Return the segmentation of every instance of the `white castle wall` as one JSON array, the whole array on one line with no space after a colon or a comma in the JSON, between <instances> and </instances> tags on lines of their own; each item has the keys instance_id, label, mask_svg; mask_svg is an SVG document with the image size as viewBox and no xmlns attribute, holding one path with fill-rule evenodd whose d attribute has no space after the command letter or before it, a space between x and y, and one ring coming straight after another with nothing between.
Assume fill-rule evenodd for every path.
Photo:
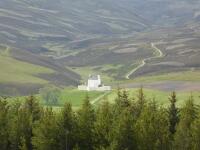
<instances>
[{"instance_id":1,"label":"white castle wall","mask_svg":"<svg viewBox=\"0 0 200 150\"><path fill-rule=\"evenodd\" d=\"M111 89L111 87L109 86L102 86L101 83L101 79L99 75L98 74L98 79L97 80L91 79L89 79L87 85L79 85L78 88L79 90L90 91L110 91Z\"/></svg>"}]
</instances>

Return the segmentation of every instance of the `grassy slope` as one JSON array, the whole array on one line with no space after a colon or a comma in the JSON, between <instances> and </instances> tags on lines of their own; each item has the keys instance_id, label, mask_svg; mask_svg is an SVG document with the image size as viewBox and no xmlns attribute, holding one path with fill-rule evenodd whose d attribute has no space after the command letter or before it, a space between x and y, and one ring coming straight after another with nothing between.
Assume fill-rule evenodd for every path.
<instances>
[{"instance_id":1,"label":"grassy slope","mask_svg":"<svg viewBox=\"0 0 200 150\"><path fill-rule=\"evenodd\" d=\"M180 72L172 73L157 75L145 77L141 77L134 79L134 81L139 82L147 82L162 81L200 81L200 71L186 71L184 72Z\"/></svg>"},{"instance_id":2,"label":"grassy slope","mask_svg":"<svg viewBox=\"0 0 200 150\"><path fill-rule=\"evenodd\" d=\"M13 58L9 56L8 51L8 49L6 49L3 53L1 50L0 57L0 83L35 83L44 84L49 82L47 81L36 77L36 75L44 73L52 73L54 72L50 69L43 67L20 61Z\"/></svg>"},{"instance_id":3,"label":"grassy slope","mask_svg":"<svg viewBox=\"0 0 200 150\"><path fill-rule=\"evenodd\" d=\"M170 95L170 92L166 92L157 90L144 89L144 93L147 100L150 100L155 99L155 101L164 106L167 106L169 104L169 100L168 99ZM177 101L178 106L181 106L184 102L184 101L188 99L189 96L193 95L195 102L195 103L200 104L200 92L192 92L194 93L188 92L178 92L177 95L178 103ZM128 92L130 97L134 99L138 98L137 97L137 95L138 89L129 89ZM114 101L116 97L117 96L116 91L114 91L106 97L110 102L114 102Z\"/></svg>"}]
</instances>

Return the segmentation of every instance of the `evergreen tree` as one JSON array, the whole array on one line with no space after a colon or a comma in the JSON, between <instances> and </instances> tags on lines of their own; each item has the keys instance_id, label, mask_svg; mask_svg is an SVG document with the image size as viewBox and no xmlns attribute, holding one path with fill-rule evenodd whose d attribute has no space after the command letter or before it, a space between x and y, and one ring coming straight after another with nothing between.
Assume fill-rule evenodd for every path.
<instances>
[{"instance_id":1,"label":"evergreen tree","mask_svg":"<svg viewBox=\"0 0 200 150\"><path fill-rule=\"evenodd\" d=\"M169 129L172 135L174 135L176 131L176 125L177 125L179 120L178 113L178 108L176 106L176 101L177 101L176 97L176 93L174 92L173 91L169 99L170 103L170 105L168 113L169 117L169 121L170 125L169 124Z\"/></svg>"},{"instance_id":2,"label":"evergreen tree","mask_svg":"<svg viewBox=\"0 0 200 150\"><path fill-rule=\"evenodd\" d=\"M113 125L113 119L112 108L108 101L104 101L98 108L97 112L96 119L94 126L95 138L95 149L101 149L109 147L111 141L110 140L111 129L113 128L112 123Z\"/></svg>"},{"instance_id":3,"label":"evergreen tree","mask_svg":"<svg viewBox=\"0 0 200 150\"><path fill-rule=\"evenodd\" d=\"M127 91L118 91L118 96L115 104L111 104L106 101L94 108L90 103L88 95L86 97L81 108L77 111L72 110L71 104L65 104L61 111L54 112L51 108L44 108L40 106L38 101L33 95L26 98L25 102L8 103L6 99L0 99L0 150L80 150L135 150L167 150L171 149L182 150L200 150L200 112L200 108L197 109L192 96L186 101L184 106L179 109L176 106L176 92L172 93L169 99L171 107L167 108L160 107L155 101L146 102L142 87L138 92L137 101L135 102L130 101Z\"/></svg>"},{"instance_id":4,"label":"evergreen tree","mask_svg":"<svg viewBox=\"0 0 200 150\"><path fill-rule=\"evenodd\" d=\"M41 108L39 102L35 97L31 95L30 97L29 95L28 99L27 97L25 103L23 107L27 113L31 116L32 120L33 123L38 120L40 119L41 113Z\"/></svg>"},{"instance_id":5,"label":"evergreen tree","mask_svg":"<svg viewBox=\"0 0 200 150\"><path fill-rule=\"evenodd\" d=\"M197 112L196 107L193 101L193 97L191 96L186 102L184 107L182 108L181 113L179 125L177 126L177 130L175 136L175 149L180 150L190 150L192 146L192 139L191 126L193 122L196 118L197 116Z\"/></svg>"},{"instance_id":6,"label":"evergreen tree","mask_svg":"<svg viewBox=\"0 0 200 150\"><path fill-rule=\"evenodd\" d=\"M118 88L117 91L117 99L116 97L115 102L116 106L121 106L122 97L122 93L120 88Z\"/></svg>"},{"instance_id":7,"label":"evergreen tree","mask_svg":"<svg viewBox=\"0 0 200 150\"><path fill-rule=\"evenodd\" d=\"M193 123L191 127L192 137L192 148L191 149L195 150L199 150L200 148L200 114L198 114L198 119L196 119Z\"/></svg>"},{"instance_id":8,"label":"evergreen tree","mask_svg":"<svg viewBox=\"0 0 200 150\"><path fill-rule=\"evenodd\" d=\"M31 126L31 118L29 114L24 108L24 104L23 104L18 101L17 101L11 105L9 109L9 119L10 117L9 123L9 127L8 125L9 131L9 139L10 143L9 145L9 149L16 150L20 150L22 147L27 148L27 142L25 138L25 137L29 137L29 132L32 127Z\"/></svg>"},{"instance_id":9,"label":"evergreen tree","mask_svg":"<svg viewBox=\"0 0 200 150\"><path fill-rule=\"evenodd\" d=\"M77 119L79 131L79 135L77 141L78 141L78 145L81 149L82 150L93 150L94 138L94 130L95 114L94 110L91 104L90 103L89 98L87 95L84 101L82 106L78 112Z\"/></svg>"},{"instance_id":10,"label":"evergreen tree","mask_svg":"<svg viewBox=\"0 0 200 150\"><path fill-rule=\"evenodd\" d=\"M75 131L77 130L76 127L77 125L75 123L75 116L72 110L71 104L67 103L66 103L62 109L61 114L59 117L58 125L59 129L59 132L58 132L60 147L57 149L64 150L70 150L74 147L76 138L76 134Z\"/></svg>"},{"instance_id":11,"label":"evergreen tree","mask_svg":"<svg viewBox=\"0 0 200 150\"><path fill-rule=\"evenodd\" d=\"M146 101L145 97L142 86L138 91L137 100L135 106L136 104L135 109L135 116L138 117L139 117L142 111L145 106Z\"/></svg>"},{"instance_id":12,"label":"evergreen tree","mask_svg":"<svg viewBox=\"0 0 200 150\"><path fill-rule=\"evenodd\" d=\"M118 150L132 150L136 149L136 142L135 138L134 123L135 123L134 120L132 113L130 112L128 108L125 108L122 113L118 116L116 120L114 120L112 132L112 141L110 146L109 149Z\"/></svg>"},{"instance_id":13,"label":"evergreen tree","mask_svg":"<svg viewBox=\"0 0 200 150\"><path fill-rule=\"evenodd\" d=\"M117 116L125 109L131 106L131 103L129 99L128 92L126 90L120 91L122 90L118 89L117 94L117 98L115 99L114 112L115 116Z\"/></svg>"},{"instance_id":14,"label":"evergreen tree","mask_svg":"<svg viewBox=\"0 0 200 150\"><path fill-rule=\"evenodd\" d=\"M150 150L148 149L155 150L164 150L169 148L169 137L168 120L166 111L162 108L158 109L158 108L155 102L153 101L145 106L142 111L140 116L138 119L136 124L135 129L137 133L137 139L138 149L141 150Z\"/></svg>"},{"instance_id":15,"label":"evergreen tree","mask_svg":"<svg viewBox=\"0 0 200 150\"><path fill-rule=\"evenodd\" d=\"M126 108L130 107L130 102L128 92L125 90L123 90L122 97L122 102L121 103L122 107Z\"/></svg>"},{"instance_id":16,"label":"evergreen tree","mask_svg":"<svg viewBox=\"0 0 200 150\"><path fill-rule=\"evenodd\" d=\"M59 129L57 123L56 117L52 110L52 108L46 108L43 115L39 121L34 127L33 134L34 132L34 136L32 141L33 145L36 150L58 150L59 148L59 140L58 135Z\"/></svg>"},{"instance_id":17,"label":"evergreen tree","mask_svg":"<svg viewBox=\"0 0 200 150\"><path fill-rule=\"evenodd\" d=\"M1 100L0 98L0 146L1 150L5 150L7 149L9 145L8 146L9 142L8 125L9 125L8 110L8 105L6 101L5 100Z\"/></svg>"},{"instance_id":18,"label":"evergreen tree","mask_svg":"<svg viewBox=\"0 0 200 150\"><path fill-rule=\"evenodd\" d=\"M24 120L24 125L25 125L23 129L24 137L27 145L26 145L28 149L28 150L32 150L33 149L32 146L32 142L33 132L32 130L35 123L35 122L39 120L41 115L41 108L37 99L33 96L29 96L26 100L24 104L23 106L22 104L21 112L25 114L23 114L22 113L22 117L24 115L25 120L24 118L23 122Z\"/></svg>"}]
</instances>

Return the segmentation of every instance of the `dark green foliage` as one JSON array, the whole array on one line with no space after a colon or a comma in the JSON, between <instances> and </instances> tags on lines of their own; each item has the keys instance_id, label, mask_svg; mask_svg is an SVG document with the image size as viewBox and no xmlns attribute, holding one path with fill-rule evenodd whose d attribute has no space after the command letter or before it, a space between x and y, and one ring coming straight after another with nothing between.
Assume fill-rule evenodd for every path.
<instances>
[{"instance_id":1,"label":"dark green foliage","mask_svg":"<svg viewBox=\"0 0 200 150\"><path fill-rule=\"evenodd\" d=\"M131 106L131 102L130 102L128 94L126 90L121 91L119 88L117 92L117 97L115 101L114 112L116 117L117 116L125 109L130 107Z\"/></svg>"},{"instance_id":2,"label":"dark green foliage","mask_svg":"<svg viewBox=\"0 0 200 150\"><path fill-rule=\"evenodd\" d=\"M77 142L78 140L78 145L82 150L86 150L90 149L91 150L93 149L94 139L95 139L94 134L94 128L95 116L95 112L93 107L90 103L89 98L87 95L83 103L81 108L80 109L77 114L78 132L78 137Z\"/></svg>"},{"instance_id":3,"label":"dark green foliage","mask_svg":"<svg viewBox=\"0 0 200 150\"><path fill-rule=\"evenodd\" d=\"M176 130L176 125L177 125L179 120L178 113L178 108L176 106L176 101L177 101L176 97L176 93L174 92L173 91L169 99L170 103L169 111L168 113L169 117L169 121L170 125L169 124L169 129L172 135L175 134Z\"/></svg>"},{"instance_id":4,"label":"dark green foliage","mask_svg":"<svg viewBox=\"0 0 200 150\"><path fill-rule=\"evenodd\" d=\"M60 91L61 90L54 86L48 86L46 87L45 87L41 89L40 90L40 94L45 104L50 105L50 106L57 105L58 103L59 98L61 93Z\"/></svg>"},{"instance_id":5,"label":"dark green foliage","mask_svg":"<svg viewBox=\"0 0 200 150\"><path fill-rule=\"evenodd\" d=\"M56 116L52 110L51 108L46 108L46 109L43 114L41 118L37 124L36 123L35 127L33 131L34 131L33 143L35 149L42 150L57 150L59 147L59 141L57 136L59 129L57 125Z\"/></svg>"},{"instance_id":6,"label":"dark green foliage","mask_svg":"<svg viewBox=\"0 0 200 150\"><path fill-rule=\"evenodd\" d=\"M8 132L9 121L8 114L8 109L9 109L6 101L5 100L1 100L0 98L0 146L1 150L6 150L8 147L8 143L9 145L8 140L9 135Z\"/></svg>"},{"instance_id":7,"label":"dark green foliage","mask_svg":"<svg viewBox=\"0 0 200 150\"><path fill-rule=\"evenodd\" d=\"M155 102L153 101L146 105L143 109L140 116L137 121L136 126L137 137L138 145L138 149L141 150L150 150L148 149L155 150L162 150L169 149L169 137L168 120L166 111L162 108L158 108Z\"/></svg>"},{"instance_id":8,"label":"dark green foliage","mask_svg":"<svg viewBox=\"0 0 200 150\"><path fill-rule=\"evenodd\" d=\"M107 101L102 102L98 107L91 106L88 95L85 99L82 106L79 110L75 111L72 110L71 104L67 104L58 112L53 111L52 108L42 108L34 96L27 97L26 101L22 103L17 101L10 105L3 99L0 100L0 150L169 150L173 149L180 150L200 150L200 108L194 104L192 95L187 102L186 100L184 107L178 109L176 106L176 95L174 91L170 98L171 105L168 109L160 106L154 101L146 101L142 88L138 92L137 100L131 99L125 90L118 90L118 96L115 104L111 104Z\"/></svg>"},{"instance_id":9,"label":"dark green foliage","mask_svg":"<svg viewBox=\"0 0 200 150\"><path fill-rule=\"evenodd\" d=\"M175 135L175 148L178 150L190 150L192 146L192 140L193 142L192 135L192 124L195 120L197 117L197 110L195 105L193 101L194 101L192 95L187 102L186 100L185 106L182 108L181 112L180 121L177 127L177 131Z\"/></svg>"},{"instance_id":10,"label":"dark green foliage","mask_svg":"<svg viewBox=\"0 0 200 150\"><path fill-rule=\"evenodd\" d=\"M102 103L97 110L96 119L95 123L94 124L95 142L95 148L98 149L105 149L109 147L110 146L111 138L111 131L113 127L113 119L112 108L111 104L110 104L106 101Z\"/></svg>"},{"instance_id":11,"label":"dark green foliage","mask_svg":"<svg viewBox=\"0 0 200 150\"><path fill-rule=\"evenodd\" d=\"M22 150L28 150L27 146L26 145L25 139L23 138L22 137L21 144L21 145L19 149Z\"/></svg>"},{"instance_id":12,"label":"dark green foliage","mask_svg":"<svg viewBox=\"0 0 200 150\"><path fill-rule=\"evenodd\" d=\"M118 116L113 124L112 137L112 141L113 145L111 145L113 149L118 150L126 149L127 150L132 150L136 149L136 145L135 134L134 124L135 124L133 116L129 110L130 109L124 109L122 113Z\"/></svg>"},{"instance_id":13,"label":"dark green foliage","mask_svg":"<svg viewBox=\"0 0 200 150\"><path fill-rule=\"evenodd\" d=\"M27 98L25 102L20 111L22 112L20 112L22 116L22 122L24 122L24 127L22 127L22 128L24 135L26 145L29 150L30 150L34 149L32 147L32 142L33 132L32 130L35 123L37 121L40 119L41 111L41 109L39 103L35 97L33 96L31 96Z\"/></svg>"},{"instance_id":14,"label":"dark green foliage","mask_svg":"<svg viewBox=\"0 0 200 150\"><path fill-rule=\"evenodd\" d=\"M59 129L58 134L60 141L59 139L59 144L60 150L65 150L72 149L76 143L76 141L75 143L77 137L76 136L76 128L77 124L75 119L75 115L72 110L71 104L67 103L67 105L66 103L62 109L60 116L58 118L58 127Z\"/></svg>"},{"instance_id":15,"label":"dark green foliage","mask_svg":"<svg viewBox=\"0 0 200 150\"><path fill-rule=\"evenodd\" d=\"M138 91L137 100L135 110L136 108L135 113L135 114L138 118L139 117L144 107L146 102L145 97L142 86Z\"/></svg>"},{"instance_id":16,"label":"dark green foliage","mask_svg":"<svg viewBox=\"0 0 200 150\"><path fill-rule=\"evenodd\" d=\"M23 119L21 111L21 104L18 102L17 102L11 106L10 109L9 114L10 112L9 119L10 117L9 128L9 138L10 144L9 148L12 149L16 149L16 150L20 149L21 145L22 147L22 142L25 146L25 141L22 130L23 127L22 122L23 124L22 119ZM24 141L21 140L23 139Z\"/></svg>"},{"instance_id":17,"label":"dark green foliage","mask_svg":"<svg viewBox=\"0 0 200 150\"><path fill-rule=\"evenodd\" d=\"M23 103L16 101L16 103L9 105L4 101L6 100L0 100L0 139L1 149L17 150L24 149L32 150L32 140L33 134L32 130L34 125L37 120L39 120L41 112L41 107L40 107L38 102L33 95L29 97L27 97L26 101Z\"/></svg>"},{"instance_id":18,"label":"dark green foliage","mask_svg":"<svg viewBox=\"0 0 200 150\"><path fill-rule=\"evenodd\" d=\"M198 119L196 119L193 123L191 128L192 132L191 131L192 137L192 148L195 150L199 150L200 148L200 115L199 117L200 114L198 114Z\"/></svg>"}]
</instances>

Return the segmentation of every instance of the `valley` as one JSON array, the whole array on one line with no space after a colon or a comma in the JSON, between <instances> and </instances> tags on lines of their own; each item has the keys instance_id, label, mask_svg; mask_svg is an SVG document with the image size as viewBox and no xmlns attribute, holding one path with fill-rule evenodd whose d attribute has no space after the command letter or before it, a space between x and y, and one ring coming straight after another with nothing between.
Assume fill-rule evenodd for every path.
<instances>
[{"instance_id":1,"label":"valley","mask_svg":"<svg viewBox=\"0 0 200 150\"><path fill-rule=\"evenodd\" d=\"M84 83L89 74L100 74L106 84L111 84L114 88L127 83L134 84L142 84L146 82L180 81L199 82L200 62L200 48L199 44L200 38L199 11L200 1L194 0L191 4L189 0L178 1L167 0L161 1L147 0L143 1L135 0L117 0L114 4L112 0L91 1L87 0L83 2L79 0L74 1L68 0L58 0L58 2L51 0L38 1L28 0L2 0L0 3L0 34L1 56L0 65L2 69L0 73L0 88L2 95L26 95L32 93L38 93L39 89L48 85L52 84L61 88L72 86L76 88L78 84ZM14 92L6 93L9 89Z\"/></svg>"},{"instance_id":2,"label":"valley","mask_svg":"<svg viewBox=\"0 0 200 150\"><path fill-rule=\"evenodd\" d=\"M200 0L0 0L0 150L173 150L200 150L200 41Z\"/></svg>"}]
</instances>

